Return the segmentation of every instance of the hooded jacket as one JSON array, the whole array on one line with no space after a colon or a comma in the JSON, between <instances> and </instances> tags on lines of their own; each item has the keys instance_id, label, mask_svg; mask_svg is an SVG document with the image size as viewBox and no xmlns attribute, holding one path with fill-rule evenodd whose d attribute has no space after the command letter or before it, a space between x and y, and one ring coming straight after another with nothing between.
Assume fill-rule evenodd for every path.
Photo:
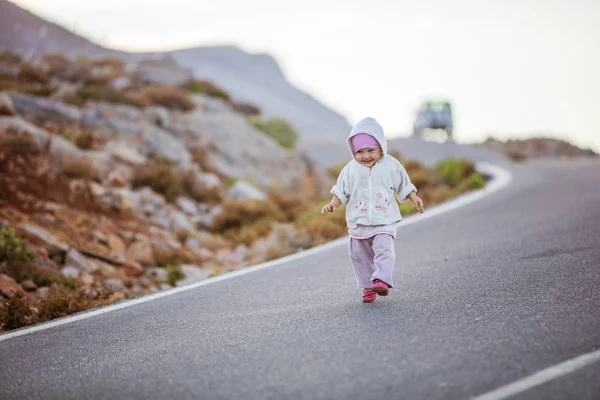
<instances>
[{"instance_id":1,"label":"hooded jacket","mask_svg":"<svg viewBox=\"0 0 600 400\"><path fill-rule=\"evenodd\" d=\"M397 195L401 203L407 200L407 196L417 188L412 184L404 167L393 157L387 154L387 142L381 125L372 117L361 119L352 129L347 140L349 149L353 159L341 171L336 184L331 191L346 207L347 228L354 229L359 225L371 226L376 225L388 225L402 220L398 205L395 199L394 191ZM365 133L374 137L380 145L383 154L381 159L369 169L354 159L354 155L351 141L352 137L361 133Z\"/></svg>"}]
</instances>

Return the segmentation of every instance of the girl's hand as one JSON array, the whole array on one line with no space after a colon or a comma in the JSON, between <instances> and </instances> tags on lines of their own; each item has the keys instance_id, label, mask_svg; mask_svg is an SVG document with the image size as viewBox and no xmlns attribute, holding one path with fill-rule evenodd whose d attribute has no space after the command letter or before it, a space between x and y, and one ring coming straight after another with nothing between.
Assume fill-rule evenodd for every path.
<instances>
[{"instance_id":1,"label":"girl's hand","mask_svg":"<svg viewBox=\"0 0 600 400\"><path fill-rule=\"evenodd\" d=\"M414 193L416 192L412 192L408 197L415 206L418 212L422 214L424 211L424 206L423 201Z\"/></svg>"},{"instance_id":2,"label":"girl's hand","mask_svg":"<svg viewBox=\"0 0 600 400\"><path fill-rule=\"evenodd\" d=\"M331 212L334 212L337 208L338 206L334 204L330 203L323 207L321 211L321 215Z\"/></svg>"}]
</instances>

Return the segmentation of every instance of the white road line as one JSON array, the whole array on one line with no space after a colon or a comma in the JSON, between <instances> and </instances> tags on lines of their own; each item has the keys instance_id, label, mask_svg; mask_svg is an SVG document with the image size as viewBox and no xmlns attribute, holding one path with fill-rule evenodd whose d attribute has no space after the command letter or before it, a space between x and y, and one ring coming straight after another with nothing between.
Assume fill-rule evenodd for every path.
<instances>
[{"instance_id":1,"label":"white road line","mask_svg":"<svg viewBox=\"0 0 600 400\"><path fill-rule=\"evenodd\" d=\"M501 400L506 399L560 377L574 372L577 370L594 363L600 361L600 350L580 356L540 371L534 374L520 380L474 398L471 400Z\"/></svg>"},{"instance_id":2,"label":"white road line","mask_svg":"<svg viewBox=\"0 0 600 400\"><path fill-rule=\"evenodd\" d=\"M0 335L0 342L5 340L62 325L81 320L154 300L203 286L240 276L312 255L338 246L347 244L348 238L344 237L298 253L265 263L245 268L201 281L186 286L174 288L138 298L124 301L104 307L54 320L29 327L19 329ZM465 194L443 204L426 209L424 214L411 216L402 221L400 227L419 222L469 204L503 188L511 182L512 176L508 171L498 166L486 163L477 163L477 170L494 178L483 189Z\"/></svg>"}]
</instances>

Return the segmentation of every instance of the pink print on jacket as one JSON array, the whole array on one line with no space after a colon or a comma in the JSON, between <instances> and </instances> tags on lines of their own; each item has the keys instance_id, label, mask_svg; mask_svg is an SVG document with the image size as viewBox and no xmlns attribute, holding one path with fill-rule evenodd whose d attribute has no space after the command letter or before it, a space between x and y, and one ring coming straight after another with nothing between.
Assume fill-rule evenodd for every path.
<instances>
[{"instance_id":1,"label":"pink print on jacket","mask_svg":"<svg viewBox=\"0 0 600 400\"><path fill-rule=\"evenodd\" d=\"M387 198L383 198L383 194L379 191L376 195L377 198L375 207L374 207L376 211L380 211L381 212L386 213L388 212L388 208L389 202Z\"/></svg>"}]
</instances>

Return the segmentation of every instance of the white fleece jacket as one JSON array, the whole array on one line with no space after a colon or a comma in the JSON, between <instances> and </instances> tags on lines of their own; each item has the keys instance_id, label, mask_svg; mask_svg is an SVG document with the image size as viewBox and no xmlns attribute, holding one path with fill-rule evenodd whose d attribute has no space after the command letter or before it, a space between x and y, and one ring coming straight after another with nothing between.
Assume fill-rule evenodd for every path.
<instances>
[{"instance_id":1,"label":"white fleece jacket","mask_svg":"<svg viewBox=\"0 0 600 400\"><path fill-rule=\"evenodd\" d=\"M370 168L366 167L354 159L345 166L338 177L336 185L332 188L331 193L340 199L342 204L346 205L346 218L348 228L354 229L359 225L369 226L378 225L387 225L402 220L397 202L395 200L394 191L398 194L400 202L406 201L409 194L418 189L412 184L404 167L393 157L387 154L387 142L381 125L373 118L365 118L358 122L352 129L348 138L348 146L353 159L354 155L352 149L351 138L357 134L364 133L371 135L379 142L383 153L382 158Z\"/></svg>"}]
</instances>

